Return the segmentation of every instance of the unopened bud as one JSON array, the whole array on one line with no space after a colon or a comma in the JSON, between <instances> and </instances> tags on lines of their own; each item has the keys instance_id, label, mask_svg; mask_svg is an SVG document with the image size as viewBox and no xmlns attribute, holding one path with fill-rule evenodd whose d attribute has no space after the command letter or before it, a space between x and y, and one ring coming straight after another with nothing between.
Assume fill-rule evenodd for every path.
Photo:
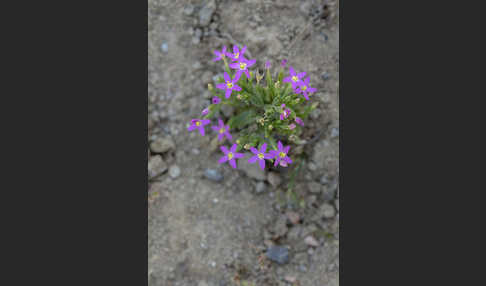
<instances>
[{"instance_id":1,"label":"unopened bud","mask_svg":"<svg viewBox=\"0 0 486 286\"><path fill-rule=\"evenodd\" d=\"M249 144L245 144L244 147L244 149L249 150L250 149L250 145Z\"/></svg>"},{"instance_id":2,"label":"unopened bud","mask_svg":"<svg viewBox=\"0 0 486 286\"><path fill-rule=\"evenodd\" d=\"M241 94L237 94L236 98L237 96L237 99L241 100L242 97Z\"/></svg>"},{"instance_id":3,"label":"unopened bud","mask_svg":"<svg viewBox=\"0 0 486 286\"><path fill-rule=\"evenodd\" d=\"M208 90L211 91L213 90L213 87L211 83L208 83Z\"/></svg>"},{"instance_id":4,"label":"unopened bud","mask_svg":"<svg viewBox=\"0 0 486 286\"><path fill-rule=\"evenodd\" d=\"M274 129L273 128L273 125L269 125L268 128L270 130Z\"/></svg>"},{"instance_id":5,"label":"unopened bud","mask_svg":"<svg viewBox=\"0 0 486 286\"><path fill-rule=\"evenodd\" d=\"M278 81L274 83L276 84L274 85L276 89L278 89L280 85L280 82Z\"/></svg>"},{"instance_id":6,"label":"unopened bud","mask_svg":"<svg viewBox=\"0 0 486 286\"><path fill-rule=\"evenodd\" d=\"M238 144L242 143L241 142L240 139L237 139L236 142Z\"/></svg>"}]
</instances>

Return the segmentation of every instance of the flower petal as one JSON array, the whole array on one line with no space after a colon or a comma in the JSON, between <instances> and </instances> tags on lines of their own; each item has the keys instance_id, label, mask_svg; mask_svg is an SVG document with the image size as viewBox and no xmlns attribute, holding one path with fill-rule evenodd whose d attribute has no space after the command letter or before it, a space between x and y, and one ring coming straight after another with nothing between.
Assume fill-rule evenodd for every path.
<instances>
[{"instance_id":1,"label":"flower petal","mask_svg":"<svg viewBox=\"0 0 486 286\"><path fill-rule=\"evenodd\" d=\"M236 169L236 163L235 159L231 159L230 161L229 159L229 164L230 164L232 168Z\"/></svg>"},{"instance_id":2,"label":"flower petal","mask_svg":"<svg viewBox=\"0 0 486 286\"><path fill-rule=\"evenodd\" d=\"M287 156L283 159L289 164L293 163L292 162L292 159L291 161L290 157Z\"/></svg>"},{"instance_id":3,"label":"flower petal","mask_svg":"<svg viewBox=\"0 0 486 286\"><path fill-rule=\"evenodd\" d=\"M224 140L223 139L223 137L224 135L220 133L218 135L218 141Z\"/></svg>"},{"instance_id":4,"label":"flower petal","mask_svg":"<svg viewBox=\"0 0 486 286\"><path fill-rule=\"evenodd\" d=\"M309 97L308 96L304 91L303 95L306 100L309 100Z\"/></svg>"},{"instance_id":5,"label":"flower petal","mask_svg":"<svg viewBox=\"0 0 486 286\"><path fill-rule=\"evenodd\" d=\"M225 96L227 98L229 98L231 95L232 89L226 89Z\"/></svg>"},{"instance_id":6,"label":"flower petal","mask_svg":"<svg viewBox=\"0 0 486 286\"><path fill-rule=\"evenodd\" d=\"M225 53L227 49L227 48L224 44L222 51L222 53Z\"/></svg>"},{"instance_id":7,"label":"flower petal","mask_svg":"<svg viewBox=\"0 0 486 286\"><path fill-rule=\"evenodd\" d=\"M260 152L265 153L266 151L267 143L264 143L260 148Z\"/></svg>"},{"instance_id":8,"label":"flower petal","mask_svg":"<svg viewBox=\"0 0 486 286\"><path fill-rule=\"evenodd\" d=\"M245 154L241 153L234 153L234 158L239 158L237 159L245 157Z\"/></svg>"},{"instance_id":9,"label":"flower petal","mask_svg":"<svg viewBox=\"0 0 486 286\"><path fill-rule=\"evenodd\" d=\"M278 141L278 145L277 143L278 147L278 151L281 151L283 149L283 145L282 145L281 141Z\"/></svg>"},{"instance_id":10,"label":"flower petal","mask_svg":"<svg viewBox=\"0 0 486 286\"><path fill-rule=\"evenodd\" d=\"M228 159L229 158L225 155L226 156L221 157L218 161L219 164L225 163Z\"/></svg>"},{"instance_id":11,"label":"flower petal","mask_svg":"<svg viewBox=\"0 0 486 286\"><path fill-rule=\"evenodd\" d=\"M227 87L228 86L224 83L220 83L215 86L219 89L226 89Z\"/></svg>"},{"instance_id":12,"label":"flower petal","mask_svg":"<svg viewBox=\"0 0 486 286\"><path fill-rule=\"evenodd\" d=\"M227 72L225 70L224 75L224 80L227 81L231 81L231 79Z\"/></svg>"},{"instance_id":13,"label":"flower petal","mask_svg":"<svg viewBox=\"0 0 486 286\"><path fill-rule=\"evenodd\" d=\"M256 162L258 158L257 156L254 156L252 157L248 160L249 161L247 162L252 164Z\"/></svg>"},{"instance_id":14,"label":"flower petal","mask_svg":"<svg viewBox=\"0 0 486 286\"><path fill-rule=\"evenodd\" d=\"M312 93L312 92L316 92L318 90L315 88L309 88L308 87L307 92Z\"/></svg>"},{"instance_id":15,"label":"flower petal","mask_svg":"<svg viewBox=\"0 0 486 286\"><path fill-rule=\"evenodd\" d=\"M235 75L234 79L231 81L234 83L238 82L238 81L240 78L241 74L241 70L238 70Z\"/></svg>"},{"instance_id":16,"label":"flower petal","mask_svg":"<svg viewBox=\"0 0 486 286\"><path fill-rule=\"evenodd\" d=\"M244 71L245 75L246 73L247 79L250 79L250 75L247 69L245 70Z\"/></svg>"},{"instance_id":17,"label":"flower petal","mask_svg":"<svg viewBox=\"0 0 486 286\"><path fill-rule=\"evenodd\" d=\"M247 46L243 46L243 47L240 52L240 56L242 56L245 52L247 48Z\"/></svg>"},{"instance_id":18,"label":"flower petal","mask_svg":"<svg viewBox=\"0 0 486 286\"><path fill-rule=\"evenodd\" d=\"M226 135L227 139L231 141L232 139L232 135L227 131L223 134Z\"/></svg>"},{"instance_id":19,"label":"flower petal","mask_svg":"<svg viewBox=\"0 0 486 286\"><path fill-rule=\"evenodd\" d=\"M234 143L230 149L230 151L234 153L236 150L238 145L235 143Z\"/></svg>"},{"instance_id":20,"label":"flower petal","mask_svg":"<svg viewBox=\"0 0 486 286\"><path fill-rule=\"evenodd\" d=\"M208 119L204 119L201 121L203 126L209 124L210 122L210 120Z\"/></svg>"},{"instance_id":21,"label":"flower petal","mask_svg":"<svg viewBox=\"0 0 486 286\"><path fill-rule=\"evenodd\" d=\"M294 70L292 66L289 66L289 74L290 72L291 76L295 76L296 75Z\"/></svg>"},{"instance_id":22,"label":"flower petal","mask_svg":"<svg viewBox=\"0 0 486 286\"><path fill-rule=\"evenodd\" d=\"M291 145L287 146L283 149L283 152L287 154L289 152L290 146Z\"/></svg>"},{"instance_id":23,"label":"flower petal","mask_svg":"<svg viewBox=\"0 0 486 286\"><path fill-rule=\"evenodd\" d=\"M218 119L218 125L219 123L218 127L221 128L225 125L224 124L222 120L220 119Z\"/></svg>"},{"instance_id":24,"label":"flower petal","mask_svg":"<svg viewBox=\"0 0 486 286\"><path fill-rule=\"evenodd\" d=\"M253 60L248 60L247 63L247 67L251 67L252 66L256 63L256 59L251 59Z\"/></svg>"},{"instance_id":25,"label":"flower petal","mask_svg":"<svg viewBox=\"0 0 486 286\"><path fill-rule=\"evenodd\" d=\"M259 160L259 164L262 170L266 169L265 168L265 160Z\"/></svg>"},{"instance_id":26,"label":"flower petal","mask_svg":"<svg viewBox=\"0 0 486 286\"><path fill-rule=\"evenodd\" d=\"M301 79L306 75L306 72L300 72L302 73L298 73L297 76L300 80Z\"/></svg>"},{"instance_id":27,"label":"flower petal","mask_svg":"<svg viewBox=\"0 0 486 286\"><path fill-rule=\"evenodd\" d=\"M264 159L273 159L275 156L275 154L272 155L272 153L264 153Z\"/></svg>"},{"instance_id":28,"label":"flower petal","mask_svg":"<svg viewBox=\"0 0 486 286\"><path fill-rule=\"evenodd\" d=\"M287 77L283 79L283 82L291 82L291 77Z\"/></svg>"},{"instance_id":29,"label":"flower petal","mask_svg":"<svg viewBox=\"0 0 486 286\"><path fill-rule=\"evenodd\" d=\"M220 146L221 151L225 154L227 154L229 151L227 147L223 145L224 146Z\"/></svg>"},{"instance_id":30,"label":"flower petal","mask_svg":"<svg viewBox=\"0 0 486 286\"><path fill-rule=\"evenodd\" d=\"M250 147L251 152L254 154L258 154L259 153L257 149L253 147Z\"/></svg>"},{"instance_id":31,"label":"flower petal","mask_svg":"<svg viewBox=\"0 0 486 286\"><path fill-rule=\"evenodd\" d=\"M243 89L241 87L235 84L234 83L233 90L237 91L241 91Z\"/></svg>"},{"instance_id":32,"label":"flower petal","mask_svg":"<svg viewBox=\"0 0 486 286\"><path fill-rule=\"evenodd\" d=\"M277 155L275 161L274 166L277 166L280 161L280 157L278 156Z\"/></svg>"},{"instance_id":33,"label":"flower petal","mask_svg":"<svg viewBox=\"0 0 486 286\"><path fill-rule=\"evenodd\" d=\"M218 132L219 130L218 126L211 126L211 127L214 131Z\"/></svg>"},{"instance_id":34,"label":"flower petal","mask_svg":"<svg viewBox=\"0 0 486 286\"><path fill-rule=\"evenodd\" d=\"M204 136L205 134L205 130L203 126L199 126L198 128L201 135Z\"/></svg>"},{"instance_id":35,"label":"flower petal","mask_svg":"<svg viewBox=\"0 0 486 286\"><path fill-rule=\"evenodd\" d=\"M239 52L238 46L237 45L233 45L233 53L235 54Z\"/></svg>"},{"instance_id":36,"label":"flower petal","mask_svg":"<svg viewBox=\"0 0 486 286\"><path fill-rule=\"evenodd\" d=\"M221 57L219 56L214 58L213 57L212 61L215 62L221 59Z\"/></svg>"},{"instance_id":37,"label":"flower petal","mask_svg":"<svg viewBox=\"0 0 486 286\"><path fill-rule=\"evenodd\" d=\"M235 69L239 69L239 63L237 62L230 64L229 67Z\"/></svg>"},{"instance_id":38,"label":"flower petal","mask_svg":"<svg viewBox=\"0 0 486 286\"><path fill-rule=\"evenodd\" d=\"M194 130L197 126L195 125L191 125L188 127L188 131L190 131Z\"/></svg>"}]
</instances>

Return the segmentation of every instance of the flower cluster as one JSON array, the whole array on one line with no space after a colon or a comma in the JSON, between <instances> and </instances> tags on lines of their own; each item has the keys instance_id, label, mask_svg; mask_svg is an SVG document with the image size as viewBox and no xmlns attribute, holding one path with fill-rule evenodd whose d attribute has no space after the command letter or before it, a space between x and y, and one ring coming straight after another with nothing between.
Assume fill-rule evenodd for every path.
<instances>
[{"instance_id":1,"label":"flower cluster","mask_svg":"<svg viewBox=\"0 0 486 286\"><path fill-rule=\"evenodd\" d=\"M304 72L297 73L293 67L289 65L289 75L284 78L283 71L287 64L287 60L283 60L279 66L276 80L272 79L271 64L270 60L265 62L265 74L260 74L258 68L255 72L248 70L256 65L256 59L246 59L245 54L247 46L240 48L235 45L230 53L224 45L221 51L214 51L215 57L213 62L224 61L225 69L223 76L218 79L215 90L211 84L207 86L212 95L211 104L202 111L203 118L191 120L189 131L198 130L203 137L205 133L205 126L212 122L208 119L214 117L220 110L222 105L231 105L234 109L234 115L226 123L219 117L217 125L211 126L212 130L217 133L218 141L228 140L232 144L229 149L224 145L220 147L224 155L218 160L220 164L228 162L231 167L236 168L236 160L245 157L244 153L237 152L243 148L251 151L252 155L247 161L252 164L257 163L261 169L265 169L266 161L270 161L275 166L287 167L292 161L288 154L290 150L290 145L284 146L281 140L299 144L305 141L299 139L305 119L312 110L316 108L316 103L309 106L303 105L317 89L310 87L310 77ZM233 136L229 131L237 133L238 137L233 144ZM261 80L266 78L266 84ZM274 137L279 137L278 143ZM269 145L271 150L266 151Z\"/></svg>"}]
</instances>

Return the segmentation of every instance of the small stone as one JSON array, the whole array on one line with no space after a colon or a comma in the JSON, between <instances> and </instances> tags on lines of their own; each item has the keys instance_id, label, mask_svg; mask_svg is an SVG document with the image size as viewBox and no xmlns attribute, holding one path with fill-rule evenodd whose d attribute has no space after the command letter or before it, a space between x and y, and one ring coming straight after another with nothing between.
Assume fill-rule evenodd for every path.
<instances>
[{"instance_id":1,"label":"small stone","mask_svg":"<svg viewBox=\"0 0 486 286\"><path fill-rule=\"evenodd\" d=\"M180 168L176 165L172 165L169 169L169 173L170 177L174 178L174 179L178 177L179 176L181 172Z\"/></svg>"},{"instance_id":2,"label":"small stone","mask_svg":"<svg viewBox=\"0 0 486 286\"><path fill-rule=\"evenodd\" d=\"M274 234L273 238L276 239L280 237L282 237L288 232L288 228L286 224L287 220L286 216L282 215L281 215L271 230Z\"/></svg>"},{"instance_id":3,"label":"small stone","mask_svg":"<svg viewBox=\"0 0 486 286\"><path fill-rule=\"evenodd\" d=\"M310 246L317 247L319 246L319 242L312 236L307 236L304 240L305 243Z\"/></svg>"},{"instance_id":4,"label":"small stone","mask_svg":"<svg viewBox=\"0 0 486 286\"><path fill-rule=\"evenodd\" d=\"M183 10L184 14L188 16L189 16L193 13L194 9L194 6L190 4L189 4L185 6Z\"/></svg>"},{"instance_id":5,"label":"small stone","mask_svg":"<svg viewBox=\"0 0 486 286\"><path fill-rule=\"evenodd\" d=\"M313 162L309 162L311 163L308 163L308 169L311 171L316 171L317 169L316 163L315 165Z\"/></svg>"},{"instance_id":6,"label":"small stone","mask_svg":"<svg viewBox=\"0 0 486 286\"><path fill-rule=\"evenodd\" d=\"M256 193L261 193L265 191L266 190L266 186L264 182L261 181L257 183L255 189Z\"/></svg>"},{"instance_id":7,"label":"small stone","mask_svg":"<svg viewBox=\"0 0 486 286\"><path fill-rule=\"evenodd\" d=\"M156 155L156 156L151 157L149 161L148 162L148 169L149 177L152 178L153 178L161 174L165 171L167 170L167 166L160 155Z\"/></svg>"},{"instance_id":8,"label":"small stone","mask_svg":"<svg viewBox=\"0 0 486 286\"><path fill-rule=\"evenodd\" d=\"M324 175L323 175L320 180L320 183L323 185L325 185L329 183L329 182L326 176Z\"/></svg>"},{"instance_id":9,"label":"small stone","mask_svg":"<svg viewBox=\"0 0 486 286\"><path fill-rule=\"evenodd\" d=\"M330 201L334 200L336 192L336 187L324 185L323 187L322 185L322 190L323 190L322 194L322 198L326 201Z\"/></svg>"},{"instance_id":10,"label":"small stone","mask_svg":"<svg viewBox=\"0 0 486 286\"><path fill-rule=\"evenodd\" d=\"M173 141L170 137L165 137L161 138L157 138L156 140L151 143L150 148L154 153L164 153L170 150L175 149L175 145Z\"/></svg>"},{"instance_id":11,"label":"small stone","mask_svg":"<svg viewBox=\"0 0 486 286\"><path fill-rule=\"evenodd\" d=\"M214 198L213 201L213 203L217 203L220 201L216 198Z\"/></svg>"},{"instance_id":12,"label":"small stone","mask_svg":"<svg viewBox=\"0 0 486 286\"><path fill-rule=\"evenodd\" d=\"M300 220L300 217L298 213L291 211L287 211L286 214L287 217L292 224L298 224Z\"/></svg>"},{"instance_id":13,"label":"small stone","mask_svg":"<svg viewBox=\"0 0 486 286\"><path fill-rule=\"evenodd\" d=\"M204 176L208 179L216 182L220 182L223 180L223 176L218 170L214 169L206 169L204 173Z\"/></svg>"},{"instance_id":14,"label":"small stone","mask_svg":"<svg viewBox=\"0 0 486 286\"><path fill-rule=\"evenodd\" d=\"M331 133L331 138L334 138L339 136L339 129L337 128L332 128Z\"/></svg>"},{"instance_id":15,"label":"small stone","mask_svg":"<svg viewBox=\"0 0 486 286\"><path fill-rule=\"evenodd\" d=\"M278 173L274 172L269 172L267 176L267 181L275 188L276 188L280 185L281 181L280 175Z\"/></svg>"},{"instance_id":16,"label":"small stone","mask_svg":"<svg viewBox=\"0 0 486 286\"><path fill-rule=\"evenodd\" d=\"M278 246L273 246L267 249L266 255L269 259L280 264L284 264L288 262L289 260L289 253L287 248L286 247Z\"/></svg>"},{"instance_id":17,"label":"small stone","mask_svg":"<svg viewBox=\"0 0 486 286\"><path fill-rule=\"evenodd\" d=\"M321 76L324 80L328 80L330 78L330 74L328 72L324 72Z\"/></svg>"},{"instance_id":18,"label":"small stone","mask_svg":"<svg viewBox=\"0 0 486 286\"><path fill-rule=\"evenodd\" d=\"M210 264L212 267L216 267L216 264L213 260Z\"/></svg>"},{"instance_id":19,"label":"small stone","mask_svg":"<svg viewBox=\"0 0 486 286\"><path fill-rule=\"evenodd\" d=\"M216 6L215 1L213 0L209 0L199 12L199 22L201 26L205 26L209 24L212 16L215 10Z\"/></svg>"},{"instance_id":20,"label":"small stone","mask_svg":"<svg viewBox=\"0 0 486 286\"><path fill-rule=\"evenodd\" d=\"M199 37L195 37L195 35L192 39L192 44L196 45L200 43L200 38Z\"/></svg>"},{"instance_id":21,"label":"small stone","mask_svg":"<svg viewBox=\"0 0 486 286\"><path fill-rule=\"evenodd\" d=\"M327 203L325 203L320 207L319 212L324 218L331 218L335 216L335 210L333 206Z\"/></svg>"},{"instance_id":22,"label":"small stone","mask_svg":"<svg viewBox=\"0 0 486 286\"><path fill-rule=\"evenodd\" d=\"M298 279L294 276L286 275L284 278L284 280L290 283L295 283L297 280Z\"/></svg>"},{"instance_id":23,"label":"small stone","mask_svg":"<svg viewBox=\"0 0 486 286\"><path fill-rule=\"evenodd\" d=\"M164 42L163 44L162 42L161 48L162 52L167 53L168 51L168 44Z\"/></svg>"},{"instance_id":24,"label":"small stone","mask_svg":"<svg viewBox=\"0 0 486 286\"><path fill-rule=\"evenodd\" d=\"M273 247L275 244L272 240L266 239L268 240L264 240L264 243L267 248Z\"/></svg>"},{"instance_id":25,"label":"small stone","mask_svg":"<svg viewBox=\"0 0 486 286\"><path fill-rule=\"evenodd\" d=\"M315 182L311 182L307 184L308 188L311 193L317 193L321 192L321 185L319 183Z\"/></svg>"}]
</instances>

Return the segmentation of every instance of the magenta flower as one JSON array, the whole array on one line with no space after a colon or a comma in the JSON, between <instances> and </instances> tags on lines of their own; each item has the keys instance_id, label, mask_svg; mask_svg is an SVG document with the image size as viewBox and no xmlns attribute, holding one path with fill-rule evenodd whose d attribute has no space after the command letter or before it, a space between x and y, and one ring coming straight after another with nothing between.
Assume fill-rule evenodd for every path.
<instances>
[{"instance_id":1,"label":"magenta flower","mask_svg":"<svg viewBox=\"0 0 486 286\"><path fill-rule=\"evenodd\" d=\"M284 163L291 164L292 162L292 160L288 157L287 153L288 154L290 147L291 146L286 146L285 149L281 142L280 140L278 143L278 149L276 150L272 150L269 152L271 156L271 158L275 158L275 161L274 166L277 166L280 162L282 160L286 162Z\"/></svg>"},{"instance_id":2,"label":"magenta flower","mask_svg":"<svg viewBox=\"0 0 486 286\"><path fill-rule=\"evenodd\" d=\"M316 90L315 88L311 88L309 84L310 78L311 77L307 77L305 80L305 81L299 83L299 86L295 91L297 94L302 93L306 100L309 100L308 93L312 93L317 91Z\"/></svg>"},{"instance_id":3,"label":"magenta flower","mask_svg":"<svg viewBox=\"0 0 486 286\"><path fill-rule=\"evenodd\" d=\"M233 48L233 53L226 52L225 54L233 60L235 61L239 60L244 57L243 56L247 48L245 45L240 51L237 45L234 45Z\"/></svg>"},{"instance_id":4,"label":"magenta flower","mask_svg":"<svg viewBox=\"0 0 486 286\"><path fill-rule=\"evenodd\" d=\"M221 146L220 148L225 155L226 156L221 157L218 162L220 164L224 163L227 161L228 161L232 168L236 168L236 162L235 158L240 158L244 157L244 154L242 153L236 153L237 144L235 142L235 145L234 143L229 151L226 146Z\"/></svg>"},{"instance_id":5,"label":"magenta flower","mask_svg":"<svg viewBox=\"0 0 486 286\"><path fill-rule=\"evenodd\" d=\"M287 77L283 79L283 82L289 82L292 84L292 88L293 88L295 92L297 87L298 87L298 83L301 82L302 82L302 78L304 77L306 73L304 72L296 74L292 66L289 66L289 70L290 76Z\"/></svg>"},{"instance_id":6,"label":"magenta flower","mask_svg":"<svg viewBox=\"0 0 486 286\"><path fill-rule=\"evenodd\" d=\"M223 140L223 139L225 135L228 140L232 140L232 137L230 133L229 132L229 125L226 125L226 127L221 119L218 119L219 126L212 126L211 128L215 131L219 133L218 138L219 141Z\"/></svg>"},{"instance_id":7,"label":"magenta flower","mask_svg":"<svg viewBox=\"0 0 486 286\"><path fill-rule=\"evenodd\" d=\"M222 48L221 52L217 50L214 51L214 53L216 56L217 57L212 60L213 61L218 61L224 59L226 54L226 50L227 50L226 46L222 46L224 47Z\"/></svg>"},{"instance_id":8,"label":"magenta flower","mask_svg":"<svg viewBox=\"0 0 486 286\"><path fill-rule=\"evenodd\" d=\"M296 117L295 120L299 125L304 126L304 124L303 120L298 117Z\"/></svg>"},{"instance_id":9,"label":"magenta flower","mask_svg":"<svg viewBox=\"0 0 486 286\"><path fill-rule=\"evenodd\" d=\"M259 164L262 170L265 168L265 159L271 159L273 158L271 154L269 153L265 153L266 151L267 143L264 143L260 148L260 150L257 149L253 147L250 148L252 153L254 154L256 154L247 161L252 164L256 162L258 159L259 163Z\"/></svg>"},{"instance_id":10,"label":"magenta flower","mask_svg":"<svg viewBox=\"0 0 486 286\"><path fill-rule=\"evenodd\" d=\"M285 108L285 104L282 104L281 107L283 110L281 114L280 115L280 120L284 120L285 119L290 115L291 111L292 110L288 109Z\"/></svg>"},{"instance_id":11,"label":"magenta flower","mask_svg":"<svg viewBox=\"0 0 486 286\"><path fill-rule=\"evenodd\" d=\"M225 97L228 98L230 97L233 90L240 91L243 89L240 86L236 85L236 83L239 79L240 74L237 73L233 79L231 79L229 75L225 71L224 76L225 83L221 83L216 86L219 89L227 90L225 92Z\"/></svg>"},{"instance_id":12,"label":"magenta flower","mask_svg":"<svg viewBox=\"0 0 486 286\"><path fill-rule=\"evenodd\" d=\"M272 66L271 65L270 61L266 61L265 66L266 69L268 69Z\"/></svg>"},{"instance_id":13,"label":"magenta flower","mask_svg":"<svg viewBox=\"0 0 486 286\"><path fill-rule=\"evenodd\" d=\"M218 97L216 96L212 98L212 103L215 104L219 104L221 101L222 100Z\"/></svg>"},{"instance_id":14,"label":"magenta flower","mask_svg":"<svg viewBox=\"0 0 486 286\"><path fill-rule=\"evenodd\" d=\"M191 131L197 128L203 137L205 135L205 131L204 126L210 123L210 120L206 119L202 120L203 119L193 119L191 120L191 124L188 128L188 131Z\"/></svg>"},{"instance_id":15,"label":"magenta flower","mask_svg":"<svg viewBox=\"0 0 486 286\"><path fill-rule=\"evenodd\" d=\"M292 130L297 126L293 123L288 126L290 130Z\"/></svg>"},{"instance_id":16,"label":"magenta flower","mask_svg":"<svg viewBox=\"0 0 486 286\"><path fill-rule=\"evenodd\" d=\"M202 115L207 115L209 112L209 108L205 108L204 110L203 108Z\"/></svg>"},{"instance_id":17,"label":"magenta flower","mask_svg":"<svg viewBox=\"0 0 486 286\"><path fill-rule=\"evenodd\" d=\"M229 65L231 68L236 69L236 73L235 77L239 78L243 72L245 73L248 79L250 79L250 76L248 71L248 67L250 67L255 64L256 60L255 59L251 60L249 60L242 58L242 59Z\"/></svg>"},{"instance_id":18,"label":"magenta flower","mask_svg":"<svg viewBox=\"0 0 486 286\"><path fill-rule=\"evenodd\" d=\"M287 59L283 59L281 62L281 67L284 68L285 67L287 63Z\"/></svg>"}]
</instances>

